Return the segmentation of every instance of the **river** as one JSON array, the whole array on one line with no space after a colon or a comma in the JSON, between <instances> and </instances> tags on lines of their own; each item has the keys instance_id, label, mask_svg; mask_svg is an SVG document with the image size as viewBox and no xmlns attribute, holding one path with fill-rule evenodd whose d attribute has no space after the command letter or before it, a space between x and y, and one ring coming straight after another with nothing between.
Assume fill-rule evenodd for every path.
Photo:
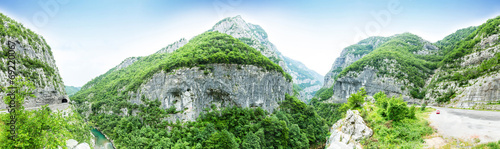
<instances>
[{"instance_id":1,"label":"river","mask_svg":"<svg viewBox=\"0 0 500 149\"><path fill-rule=\"evenodd\" d=\"M94 128L93 127L91 131L94 136L95 136L95 140L96 144L95 149L114 149L112 143L108 140L107 139L100 131Z\"/></svg>"}]
</instances>

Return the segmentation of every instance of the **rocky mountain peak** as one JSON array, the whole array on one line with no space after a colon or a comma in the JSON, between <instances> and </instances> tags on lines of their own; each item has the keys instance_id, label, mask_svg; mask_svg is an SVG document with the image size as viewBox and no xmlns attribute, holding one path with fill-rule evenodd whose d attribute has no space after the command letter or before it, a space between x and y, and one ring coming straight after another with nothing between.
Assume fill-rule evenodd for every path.
<instances>
[{"instance_id":1,"label":"rocky mountain peak","mask_svg":"<svg viewBox=\"0 0 500 149\"><path fill-rule=\"evenodd\" d=\"M281 66L283 70L292 75L295 84L297 84L300 88L300 100L306 101L311 98L314 94L321 86L321 79L317 79L318 76L322 76L311 70L306 68L302 63L298 63L294 60L285 58L274 45L268 39L268 35L262 27L254 24L248 23L239 15L238 16L225 18L214 25L209 31L216 31L230 35L240 40L250 46L256 49L275 63Z\"/></svg>"}]
</instances>

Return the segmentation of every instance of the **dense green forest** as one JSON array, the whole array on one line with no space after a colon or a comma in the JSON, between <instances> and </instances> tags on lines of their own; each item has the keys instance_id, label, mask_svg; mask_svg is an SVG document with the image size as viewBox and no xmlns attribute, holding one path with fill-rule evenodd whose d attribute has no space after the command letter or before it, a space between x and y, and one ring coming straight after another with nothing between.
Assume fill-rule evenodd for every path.
<instances>
[{"instance_id":1,"label":"dense green forest","mask_svg":"<svg viewBox=\"0 0 500 149\"><path fill-rule=\"evenodd\" d=\"M159 108L159 100L151 101L144 99L145 105L137 105L140 110L140 114L136 116L130 116L124 117L116 115L100 114L91 116L90 120L99 124L99 128L106 134L114 139L115 146L119 148L125 147L130 148L187 148L258 148L307 148L311 146L319 146L323 144L328 134L328 126L325 120L316 113L313 106L307 105L293 96L286 95L286 99L281 103L279 109L273 113L269 113L260 108L227 107L222 109L208 109L193 122L175 122L161 121L170 113L174 113L176 110Z\"/></svg>"}]
</instances>

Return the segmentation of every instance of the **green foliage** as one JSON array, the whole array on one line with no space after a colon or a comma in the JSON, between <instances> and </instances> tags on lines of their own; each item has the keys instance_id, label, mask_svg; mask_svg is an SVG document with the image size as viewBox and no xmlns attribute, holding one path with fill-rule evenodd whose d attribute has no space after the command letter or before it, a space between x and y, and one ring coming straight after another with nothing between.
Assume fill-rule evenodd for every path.
<instances>
[{"instance_id":1,"label":"green foliage","mask_svg":"<svg viewBox=\"0 0 500 149\"><path fill-rule=\"evenodd\" d=\"M388 41L391 38L383 37L379 37L373 36L375 37L370 37L366 39L362 40L356 44L344 48L348 50L346 54L363 55L367 54L371 52L375 49L374 45L376 44L374 43L382 44Z\"/></svg>"},{"instance_id":2,"label":"green foliage","mask_svg":"<svg viewBox=\"0 0 500 149\"><path fill-rule=\"evenodd\" d=\"M299 96L301 94L299 92L303 90L300 86L294 83L293 86L293 90L294 94L292 95L296 96Z\"/></svg>"},{"instance_id":3,"label":"green foliage","mask_svg":"<svg viewBox=\"0 0 500 149\"><path fill-rule=\"evenodd\" d=\"M216 132L211 135L209 139L204 142L205 146L205 148L212 149L217 149L221 148L228 149L235 149L239 148L239 144L235 141L235 139L234 135L226 130L222 130L219 134L219 132Z\"/></svg>"},{"instance_id":4,"label":"green foliage","mask_svg":"<svg viewBox=\"0 0 500 149\"><path fill-rule=\"evenodd\" d=\"M422 49L424 45L421 38L415 35L408 33L404 33L395 36L359 60L342 70L340 74L336 76L336 79L347 75L347 73L351 71L358 72L362 71L367 65L378 69L377 75L394 77L400 80L406 80L414 84L414 87L423 88L426 80L433 72L433 70L437 68L437 63L423 59L415 54L413 53ZM394 66L398 71L391 71L388 63L384 61L386 59L391 60L395 60L398 65Z\"/></svg>"},{"instance_id":5,"label":"green foliage","mask_svg":"<svg viewBox=\"0 0 500 149\"><path fill-rule=\"evenodd\" d=\"M450 89L445 93L445 94L437 98L436 101L440 102L438 103L448 102L456 96L456 94L454 90Z\"/></svg>"},{"instance_id":6,"label":"green foliage","mask_svg":"<svg viewBox=\"0 0 500 149\"><path fill-rule=\"evenodd\" d=\"M57 148L57 146L65 146L66 142L65 141L71 138L81 142L90 142L90 135L89 133L90 127L84 123L82 119L76 114L71 114L67 116L62 116L65 114L59 111L53 112L45 105L41 108L37 110L28 111L24 109L23 103L25 98L29 96L35 98L32 92L34 88L33 84L23 80L18 76L15 80L14 88L3 88L2 90L15 93L15 99L11 99L10 96L4 96L4 102L7 104L13 100L16 104L15 112L11 112L4 114L0 114L0 141L0 148ZM15 117L16 121L14 125L16 130L17 137L13 140L9 138L11 136L10 131L10 125L11 117Z\"/></svg>"},{"instance_id":7,"label":"green foliage","mask_svg":"<svg viewBox=\"0 0 500 149\"><path fill-rule=\"evenodd\" d=\"M328 126L330 126L342 118L342 114L343 114L347 111L341 109L342 104L334 103L326 103L318 102L318 100L315 96L311 101L310 104L314 106L316 111L319 116L326 120Z\"/></svg>"},{"instance_id":8,"label":"green foliage","mask_svg":"<svg viewBox=\"0 0 500 149\"><path fill-rule=\"evenodd\" d=\"M247 149L259 149L261 148L260 145L261 144L260 139L258 136L251 132L249 132L246 136L242 144L242 148Z\"/></svg>"},{"instance_id":9,"label":"green foliage","mask_svg":"<svg viewBox=\"0 0 500 149\"><path fill-rule=\"evenodd\" d=\"M138 111L136 115L120 116L116 114L105 114L94 111L89 118L93 124L98 124L101 131L114 140L115 146L119 147L136 148L153 148L157 147L166 148L178 148L202 146L204 148L303 148L321 145L328 134L328 127L323 119L315 112L314 107L309 106L292 96L286 95L285 100L280 104L280 108L276 110L273 114L269 114L261 108L252 108L229 107L218 109L207 110L199 115L195 122L183 122L177 121L175 123L161 120L168 117L168 109L160 109L160 101L143 99L144 105L140 105L130 106L129 111L134 110ZM93 104L92 109L99 110L98 105ZM166 131L171 128L170 132Z\"/></svg>"},{"instance_id":10,"label":"green foliage","mask_svg":"<svg viewBox=\"0 0 500 149\"><path fill-rule=\"evenodd\" d=\"M360 109L364 102L365 102L364 99L367 95L365 90L363 86L357 93L351 94L349 98L347 99L347 103L343 105L348 107L346 108L349 109L354 109L352 110Z\"/></svg>"},{"instance_id":11,"label":"green foliage","mask_svg":"<svg viewBox=\"0 0 500 149\"><path fill-rule=\"evenodd\" d=\"M333 86L329 88L323 88L318 91L317 94L319 94L320 101L321 100L326 100L332 97L333 95Z\"/></svg>"},{"instance_id":12,"label":"green foliage","mask_svg":"<svg viewBox=\"0 0 500 149\"><path fill-rule=\"evenodd\" d=\"M415 107L411 108L408 108L406 102L403 101L401 97L395 98L396 97L387 98L387 97L384 92L379 92L374 95L376 102L377 107L379 108L377 112L384 118L387 120L398 121L400 121L406 118L410 118L411 119L415 117Z\"/></svg>"},{"instance_id":13,"label":"green foliage","mask_svg":"<svg viewBox=\"0 0 500 149\"><path fill-rule=\"evenodd\" d=\"M452 46L453 50L446 54L444 59L443 60L441 65L455 63L454 65L449 65L449 67L458 67L458 63L462 61L456 61L460 58L464 56L473 52L474 50L474 46L481 41L481 39L500 32L500 16L497 17L493 19L490 19L485 23L481 25L475 29L465 29L467 30L475 30L464 39ZM471 32L469 31L463 31L466 32Z\"/></svg>"},{"instance_id":14,"label":"green foliage","mask_svg":"<svg viewBox=\"0 0 500 149\"><path fill-rule=\"evenodd\" d=\"M424 111L425 111L427 104L427 102L425 102L422 106L421 104L421 109L419 110Z\"/></svg>"},{"instance_id":15,"label":"green foliage","mask_svg":"<svg viewBox=\"0 0 500 149\"><path fill-rule=\"evenodd\" d=\"M277 117L281 120L285 121L289 121L288 127L291 127L291 124L297 124L301 130L301 133L305 133L308 139L309 145L318 145L324 143L324 140L327 136L328 130L328 126L325 120L320 117L316 112L313 106L307 105L303 102L293 96L286 95L285 100L280 105L280 111L276 112L276 115L279 115L280 112L286 115L286 119L282 117Z\"/></svg>"},{"instance_id":16,"label":"green foliage","mask_svg":"<svg viewBox=\"0 0 500 149\"><path fill-rule=\"evenodd\" d=\"M418 88L413 88L410 92L410 94L413 98L422 99L425 97L426 91L427 90L420 91L420 89Z\"/></svg>"},{"instance_id":17,"label":"green foliage","mask_svg":"<svg viewBox=\"0 0 500 149\"><path fill-rule=\"evenodd\" d=\"M456 44L460 42L466 38L478 28L474 26L472 26L470 27L458 30L454 33L447 36L443 39L437 42L436 43L437 46L443 51L442 54L446 54L455 48Z\"/></svg>"},{"instance_id":18,"label":"green foliage","mask_svg":"<svg viewBox=\"0 0 500 149\"><path fill-rule=\"evenodd\" d=\"M423 141L423 137L433 133L433 130L423 116L428 114L429 110L425 111L415 110L414 106L408 108L402 100L394 97L388 98L382 91L373 95L376 101L374 107L369 103L363 107L363 111L367 111L366 117L364 118L369 127L374 131L374 135L369 139L367 139L362 142L366 148L419 148Z\"/></svg>"}]
</instances>

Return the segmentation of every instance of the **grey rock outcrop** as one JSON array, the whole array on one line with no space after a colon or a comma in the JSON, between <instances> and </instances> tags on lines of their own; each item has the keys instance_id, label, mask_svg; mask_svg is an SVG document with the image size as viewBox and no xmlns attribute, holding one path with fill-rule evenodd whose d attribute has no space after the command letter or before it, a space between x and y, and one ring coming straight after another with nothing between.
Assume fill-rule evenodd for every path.
<instances>
[{"instance_id":1,"label":"grey rock outcrop","mask_svg":"<svg viewBox=\"0 0 500 149\"><path fill-rule=\"evenodd\" d=\"M329 149L339 149L339 148L343 149L362 148L361 144L359 142L363 139L371 137L373 135L373 131L367 126L357 110L352 111L348 110L346 114L346 118L340 120L335 123L332 127L330 131L331 135L328 139L326 143L326 148Z\"/></svg>"},{"instance_id":2,"label":"grey rock outcrop","mask_svg":"<svg viewBox=\"0 0 500 149\"><path fill-rule=\"evenodd\" d=\"M130 92L130 102L140 104L142 95L149 99L153 100L157 99L161 101L161 108L170 108L174 106L179 111L183 111L170 117L169 120L174 121L177 119L188 121L195 120L200 113L206 108L210 108L213 103L218 107L238 106L239 107L261 107L265 110L271 112L280 105L277 103L285 99L285 93L292 94L292 84L286 80L282 73L271 71L272 72L264 71L259 67L251 65L221 64L212 64L207 66L214 67L207 75L197 67L193 68L182 68L170 73L161 72L153 75L153 78L142 85L136 93Z\"/></svg>"},{"instance_id":3,"label":"grey rock outcrop","mask_svg":"<svg viewBox=\"0 0 500 149\"><path fill-rule=\"evenodd\" d=\"M500 74L496 74L494 75L488 76L478 79L475 83L470 86L463 88L463 90L454 100L453 98L451 106L455 107L464 108L485 109L496 110L500 110L500 105L496 105L500 100ZM492 102L494 104L488 104Z\"/></svg>"},{"instance_id":4,"label":"grey rock outcrop","mask_svg":"<svg viewBox=\"0 0 500 149\"><path fill-rule=\"evenodd\" d=\"M125 68L137 61L139 58L140 57L130 57L128 58L127 58L121 63L117 66L114 68L116 68L115 71L117 71L121 69Z\"/></svg>"},{"instance_id":5,"label":"grey rock outcrop","mask_svg":"<svg viewBox=\"0 0 500 149\"><path fill-rule=\"evenodd\" d=\"M69 149L91 149L91 145L85 142L80 143L77 141L73 139L70 139L66 141L66 147ZM60 146L59 148L61 148Z\"/></svg>"},{"instance_id":6,"label":"grey rock outcrop","mask_svg":"<svg viewBox=\"0 0 500 149\"><path fill-rule=\"evenodd\" d=\"M402 94L405 94L405 92L401 90L401 86L403 86L403 83L391 77L378 77L376 73L377 71L376 69L367 67L363 71L356 75L349 75L338 79L334 85L333 89L334 93L332 98L333 102L338 103L345 103L351 94L356 93L360 88L364 87L368 95L372 96L378 92L382 91L386 93L386 95L390 96L394 96Z\"/></svg>"},{"instance_id":7,"label":"grey rock outcrop","mask_svg":"<svg viewBox=\"0 0 500 149\"><path fill-rule=\"evenodd\" d=\"M250 46L261 52L265 56L275 63L281 66L283 70L291 75L294 83L302 87L302 89L300 92L300 99L305 102L313 96L316 91L320 88L322 81L322 76L314 71L307 68L306 66L299 62L284 56L279 52L275 45L270 42L267 34L261 26L245 22L242 17L238 15L238 16L226 18L220 21L213 26L214 27L208 31L216 31L230 35L240 40Z\"/></svg>"},{"instance_id":8,"label":"grey rock outcrop","mask_svg":"<svg viewBox=\"0 0 500 149\"><path fill-rule=\"evenodd\" d=\"M163 48L156 52L157 53L170 53L178 49L188 43L188 40L184 39L186 38L181 38L180 40L175 42L171 44L166 47Z\"/></svg>"},{"instance_id":9,"label":"grey rock outcrop","mask_svg":"<svg viewBox=\"0 0 500 149\"><path fill-rule=\"evenodd\" d=\"M45 41L42 36L38 35L11 19L2 15L0 19L2 19L3 25L8 32L14 32L8 25L13 25L17 27L23 35L13 37L8 35L4 36L0 36L1 41L0 44L0 51L7 51L10 49L8 43L10 42L15 44L15 54L17 59L15 65L17 76L23 77L32 82L35 86L34 95L35 93L36 98L28 97L25 101L24 105L26 108L37 107L48 104L50 105L62 103L64 101L69 102L64 89L64 84L60 75L50 48ZM10 86L7 65L8 59L0 55L0 86ZM8 105L3 102L3 97L7 94L4 92L0 92L0 109L6 109Z\"/></svg>"}]
</instances>

